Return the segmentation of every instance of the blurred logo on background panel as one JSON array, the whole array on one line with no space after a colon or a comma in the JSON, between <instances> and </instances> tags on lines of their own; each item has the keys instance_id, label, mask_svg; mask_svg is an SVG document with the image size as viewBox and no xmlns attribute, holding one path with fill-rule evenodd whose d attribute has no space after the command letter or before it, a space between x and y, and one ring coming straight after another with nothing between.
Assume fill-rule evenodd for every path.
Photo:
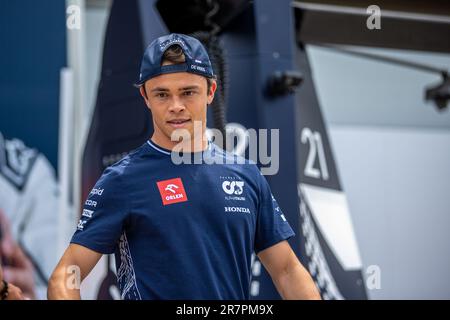
<instances>
[{"instance_id":1,"label":"blurred logo on background panel","mask_svg":"<svg viewBox=\"0 0 450 320\"><path fill-rule=\"evenodd\" d=\"M159 181L158 180L157 184L161 197L163 205L167 205L180 202L184 202L188 200L181 178L175 178L167 180Z\"/></svg>"}]
</instances>

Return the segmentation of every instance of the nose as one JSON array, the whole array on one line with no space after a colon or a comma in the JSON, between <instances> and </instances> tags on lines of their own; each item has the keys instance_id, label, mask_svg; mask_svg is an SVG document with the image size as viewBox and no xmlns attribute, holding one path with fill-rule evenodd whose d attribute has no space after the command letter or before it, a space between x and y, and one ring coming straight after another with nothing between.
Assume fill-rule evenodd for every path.
<instances>
[{"instance_id":1,"label":"nose","mask_svg":"<svg viewBox=\"0 0 450 320\"><path fill-rule=\"evenodd\" d=\"M174 113L179 113L185 110L186 108L183 102L179 97L175 96L174 96L170 104L169 108L169 112Z\"/></svg>"}]
</instances>

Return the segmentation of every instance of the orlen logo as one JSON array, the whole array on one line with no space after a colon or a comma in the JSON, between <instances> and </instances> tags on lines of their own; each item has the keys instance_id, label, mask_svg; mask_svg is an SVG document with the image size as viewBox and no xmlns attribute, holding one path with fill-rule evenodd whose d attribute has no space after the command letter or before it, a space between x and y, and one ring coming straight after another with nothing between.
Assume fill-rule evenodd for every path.
<instances>
[{"instance_id":1,"label":"orlen logo","mask_svg":"<svg viewBox=\"0 0 450 320\"><path fill-rule=\"evenodd\" d=\"M164 205L167 205L175 203L187 201L187 197L181 178L175 178L171 179L157 182L157 185Z\"/></svg>"},{"instance_id":2,"label":"orlen logo","mask_svg":"<svg viewBox=\"0 0 450 320\"><path fill-rule=\"evenodd\" d=\"M224 191L224 192L230 195L235 194L235 195L239 195L243 193L243 189L244 183L243 181L225 181L222 183L222 187Z\"/></svg>"}]
</instances>

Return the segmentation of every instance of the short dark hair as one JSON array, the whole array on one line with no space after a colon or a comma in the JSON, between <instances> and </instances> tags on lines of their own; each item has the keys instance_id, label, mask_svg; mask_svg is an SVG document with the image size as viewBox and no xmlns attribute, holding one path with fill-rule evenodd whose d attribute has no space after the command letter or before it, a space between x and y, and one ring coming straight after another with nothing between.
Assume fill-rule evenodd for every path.
<instances>
[{"instance_id":1,"label":"short dark hair","mask_svg":"<svg viewBox=\"0 0 450 320\"><path fill-rule=\"evenodd\" d=\"M186 59L183 51L180 45L176 44L174 44L167 48L163 55L162 59L161 64L164 64L164 62L168 62L171 64L181 64L186 62ZM209 93L212 83L213 79L209 78L206 78L207 82L207 92ZM143 87L145 95L147 95L145 91L145 84Z\"/></svg>"},{"instance_id":2,"label":"short dark hair","mask_svg":"<svg viewBox=\"0 0 450 320\"><path fill-rule=\"evenodd\" d=\"M180 45L176 44L175 44L171 46L164 52L163 56L163 60L162 62L163 64L166 60L172 64L181 64L186 62L185 56L183 51Z\"/></svg>"}]
</instances>

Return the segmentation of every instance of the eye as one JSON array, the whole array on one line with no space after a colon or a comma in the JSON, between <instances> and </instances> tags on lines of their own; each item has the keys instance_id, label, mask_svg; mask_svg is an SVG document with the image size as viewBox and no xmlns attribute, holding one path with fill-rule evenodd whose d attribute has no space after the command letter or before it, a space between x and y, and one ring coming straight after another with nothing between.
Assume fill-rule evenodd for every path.
<instances>
[{"instance_id":1,"label":"eye","mask_svg":"<svg viewBox=\"0 0 450 320\"><path fill-rule=\"evenodd\" d=\"M159 98L163 99L161 98L166 98L168 96L167 93L161 92L160 92L156 94L155 97Z\"/></svg>"},{"instance_id":2,"label":"eye","mask_svg":"<svg viewBox=\"0 0 450 320\"><path fill-rule=\"evenodd\" d=\"M186 91L185 92L184 90L183 95L187 96L191 96L195 94L195 91L189 90Z\"/></svg>"}]
</instances>

